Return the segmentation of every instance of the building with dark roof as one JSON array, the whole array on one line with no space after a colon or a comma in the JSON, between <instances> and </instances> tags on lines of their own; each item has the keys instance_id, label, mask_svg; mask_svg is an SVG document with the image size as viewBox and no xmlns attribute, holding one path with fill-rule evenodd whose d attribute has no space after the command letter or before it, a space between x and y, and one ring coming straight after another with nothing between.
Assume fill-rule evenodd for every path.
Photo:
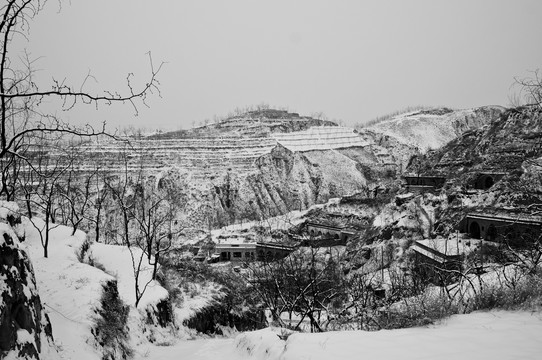
<instances>
[{"instance_id":1,"label":"building with dark roof","mask_svg":"<svg viewBox=\"0 0 542 360\"><path fill-rule=\"evenodd\" d=\"M424 192L430 192L441 189L444 185L446 181L446 177L438 176L429 176L422 175L418 176L403 176L404 181L405 181L404 185L405 189L409 192L423 193Z\"/></svg>"},{"instance_id":2,"label":"building with dark roof","mask_svg":"<svg viewBox=\"0 0 542 360\"><path fill-rule=\"evenodd\" d=\"M542 218L539 216L534 216L526 214L516 214L504 212L486 212L475 212L467 214L460 225L462 232L469 234L471 238L503 243L519 245L534 238L542 233Z\"/></svg>"}]
</instances>

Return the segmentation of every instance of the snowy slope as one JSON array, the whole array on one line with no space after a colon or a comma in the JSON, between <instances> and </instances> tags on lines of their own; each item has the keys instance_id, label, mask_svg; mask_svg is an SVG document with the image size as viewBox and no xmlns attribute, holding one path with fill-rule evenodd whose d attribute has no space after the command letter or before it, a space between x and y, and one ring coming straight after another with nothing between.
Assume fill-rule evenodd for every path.
<instances>
[{"instance_id":1,"label":"snowy slope","mask_svg":"<svg viewBox=\"0 0 542 360\"><path fill-rule=\"evenodd\" d=\"M293 360L310 359L314 360L375 358L382 360L434 359L445 360L470 359L540 359L542 354L542 343L539 338L542 333L542 314L525 312L483 312L454 316L440 325L418 328L369 332L353 331L312 334L293 334L286 341L282 341L276 336L270 336L271 330L267 329L240 335L236 340L236 346L241 353L251 353L253 359L270 359Z\"/></svg>"},{"instance_id":2,"label":"snowy slope","mask_svg":"<svg viewBox=\"0 0 542 360\"><path fill-rule=\"evenodd\" d=\"M137 309L134 308L135 301L134 280L131 256L125 247L93 243L87 256L92 256L94 261L102 265L106 271L78 261L76 254L85 240L86 234L80 231L71 236L72 228L57 225L50 231L49 258L44 258L38 230L43 228L43 221L35 218L31 221L23 217L23 224L26 239L24 244L33 262L39 292L44 305L50 316L55 342L60 348L62 355L68 359L98 359L102 356L95 345L91 330L95 315L94 309L98 306L102 291L102 283L117 278L120 296L126 304L131 305L130 326L133 341L138 345L146 343L141 333L141 324L145 315L145 307L156 303L167 296L167 291L154 281L150 281L151 271L150 267L144 263L140 277L140 284L149 284ZM139 257L141 249L134 249L135 255Z\"/></svg>"},{"instance_id":3,"label":"snowy slope","mask_svg":"<svg viewBox=\"0 0 542 360\"><path fill-rule=\"evenodd\" d=\"M89 344L91 337L90 329L92 325L93 308L97 306L101 293L101 283L113 278L100 270L86 264L79 263L75 254L85 239L85 234L77 231L74 237L70 236L72 229L62 226L58 226L52 230L48 258L43 258L43 251L38 232L28 219L23 218L23 223L26 235L25 245L33 263L40 295L46 309L49 313L56 344L60 346L63 354L66 358L91 359L97 359L99 355L96 349ZM34 218L32 221L41 229L43 221Z\"/></svg>"},{"instance_id":4,"label":"snowy slope","mask_svg":"<svg viewBox=\"0 0 542 360\"><path fill-rule=\"evenodd\" d=\"M441 111L417 111L401 114L368 127L366 129L390 136L407 145L418 148L423 152L441 147L454 139L464 131L480 127L496 119L504 110L504 108L498 107L484 107L480 108L457 110L453 111L448 109Z\"/></svg>"},{"instance_id":5,"label":"snowy slope","mask_svg":"<svg viewBox=\"0 0 542 360\"><path fill-rule=\"evenodd\" d=\"M313 334L293 334L285 342L276 335L281 334L281 329L267 329L239 334L236 339L204 339L180 342L171 347L148 346L146 356L136 357L137 360L146 358L168 360L175 360L181 358L195 360L235 360L242 359L265 360L354 360L366 358L384 360L410 360L428 359L451 360L463 359L496 360L532 360L541 358L542 346L540 339L542 332L542 313L493 311L454 316L440 325L418 328L372 332L354 331Z\"/></svg>"}]
</instances>

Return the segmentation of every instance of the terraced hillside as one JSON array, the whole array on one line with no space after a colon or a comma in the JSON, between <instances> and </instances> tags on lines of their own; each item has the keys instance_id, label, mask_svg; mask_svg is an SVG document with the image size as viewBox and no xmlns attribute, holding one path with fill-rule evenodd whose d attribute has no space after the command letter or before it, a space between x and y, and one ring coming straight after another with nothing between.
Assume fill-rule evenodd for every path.
<instances>
[{"instance_id":1,"label":"terraced hillside","mask_svg":"<svg viewBox=\"0 0 542 360\"><path fill-rule=\"evenodd\" d=\"M482 111L470 111L466 124L447 114L422 114L405 116L370 128L357 130L338 126L334 123L277 110L261 110L239 115L215 124L188 130L116 141L109 139L95 139L80 146L78 150L84 154L84 161L76 163L81 173L98 168L111 174L127 171L132 174L142 170L146 175L169 179L186 199L189 213L185 214L188 222L195 227L219 226L237 221L263 219L324 202L331 198L345 196L360 192L367 192L378 183L395 180L422 146L415 141L425 141L409 137L407 122L419 123L421 117L434 119L424 121L422 128L417 127L423 138L425 130L454 128L457 133L462 128L487 123L492 116Z\"/></svg>"},{"instance_id":2,"label":"terraced hillside","mask_svg":"<svg viewBox=\"0 0 542 360\"><path fill-rule=\"evenodd\" d=\"M79 147L88 161L78 164L80 171L95 169L97 160L101 170L111 173L128 171L134 173L141 170L148 175L169 178L187 198L189 211L188 222L196 227L203 223L221 225L244 219L262 219L327 201L330 197L337 197L363 191L380 176L394 177L395 169L393 156L381 157L375 155L375 151L384 151L351 128L341 127L331 122L304 117L282 111L267 110L242 115L205 127L205 132L200 128L179 132L129 139L125 142L108 139L96 139Z\"/></svg>"},{"instance_id":3,"label":"terraced hillside","mask_svg":"<svg viewBox=\"0 0 542 360\"><path fill-rule=\"evenodd\" d=\"M225 171L234 171L244 173L253 170L255 160L271 151L278 143L272 138L215 138L213 139L182 139L156 140L146 139L140 140L128 139L129 143L113 141L88 143L83 145L81 149L92 158L99 158L104 160L103 168L112 171L123 170L121 160L126 153L128 167L131 171L142 170L150 173L165 170L172 167L179 167L195 173L200 176Z\"/></svg>"},{"instance_id":4,"label":"terraced hillside","mask_svg":"<svg viewBox=\"0 0 542 360\"><path fill-rule=\"evenodd\" d=\"M292 152L301 152L335 150L355 147L364 148L371 144L355 133L353 129L335 126L317 126L305 130L286 133L277 133L267 137L230 137L226 136L211 138L157 139L153 137L141 139L127 139L127 142L97 140L86 143L79 150L89 155L89 159L102 159L102 169L110 171L122 171L126 159L129 171L142 170L150 173L176 167L191 172L194 176L203 178L230 171L239 174L247 174L258 170L257 160L263 156L270 155L275 148L281 146Z\"/></svg>"}]
</instances>

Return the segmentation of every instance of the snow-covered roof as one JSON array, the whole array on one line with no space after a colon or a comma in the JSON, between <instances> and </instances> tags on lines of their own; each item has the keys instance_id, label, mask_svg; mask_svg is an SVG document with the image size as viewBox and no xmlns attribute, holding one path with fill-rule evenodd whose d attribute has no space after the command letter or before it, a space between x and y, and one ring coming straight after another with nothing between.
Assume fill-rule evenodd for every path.
<instances>
[{"instance_id":1,"label":"snow-covered roof","mask_svg":"<svg viewBox=\"0 0 542 360\"><path fill-rule=\"evenodd\" d=\"M542 225L542 217L526 214L515 214L499 212L495 213L468 213L467 218L473 219L498 221L510 223L515 223L533 225Z\"/></svg>"},{"instance_id":2,"label":"snow-covered roof","mask_svg":"<svg viewBox=\"0 0 542 360\"><path fill-rule=\"evenodd\" d=\"M435 239L428 239L416 241L414 245L414 250L425 255L425 252L432 252L433 254L438 253L441 257L456 256L468 253L475 249L482 240L469 239L471 240L458 239L439 238Z\"/></svg>"},{"instance_id":3,"label":"snow-covered roof","mask_svg":"<svg viewBox=\"0 0 542 360\"><path fill-rule=\"evenodd\" d=\"M256 243L219 243L221 244L216 244L216 247L215 247L217 251L228 249L232 249L232 248L248 250L249 249L255 249L256 247Z\"/></svg>"}]
</instances>

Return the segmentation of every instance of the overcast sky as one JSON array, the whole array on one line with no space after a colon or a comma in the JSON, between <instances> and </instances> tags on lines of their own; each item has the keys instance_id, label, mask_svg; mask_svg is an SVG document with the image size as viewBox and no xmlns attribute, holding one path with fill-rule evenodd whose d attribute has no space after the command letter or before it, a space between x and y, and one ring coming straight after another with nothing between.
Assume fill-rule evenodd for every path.
<instances>
[{"instance_id":1,"label":"overcast sky","mask_svg":"<svg viewBox=\"0 0 542 360\"><path fill-rule=\"evenodd\" d=\"M72 0L59 11L56 2L50 1L45 9L31 24L29 42L18 37L16 47L26 47L34 57L42 56L37 65L43 88L47 87L52 77L79 85L90 69L102 88L122 89L126 75L131 71L143 81L148 69L146 53L150 50L156 67L161 61L166 62L160 74L162 98L152 97L149 110L141 108L137 118L130 107L104 107L98 112L89 109L61 114L73 122L97 122L105 120L113 127L133 125L137 127L172 129L186 128L207 118L225 115L235 108L264 103L308 115L322 111L331 119L339 119L349 126L410 106L420 105L465 108L494 104L507 106L513 77L526 77L531 71L542 67L542 0L435 1L287 0L260 1L254 0L145 0Z\"/></svg>"}]
</instances>

